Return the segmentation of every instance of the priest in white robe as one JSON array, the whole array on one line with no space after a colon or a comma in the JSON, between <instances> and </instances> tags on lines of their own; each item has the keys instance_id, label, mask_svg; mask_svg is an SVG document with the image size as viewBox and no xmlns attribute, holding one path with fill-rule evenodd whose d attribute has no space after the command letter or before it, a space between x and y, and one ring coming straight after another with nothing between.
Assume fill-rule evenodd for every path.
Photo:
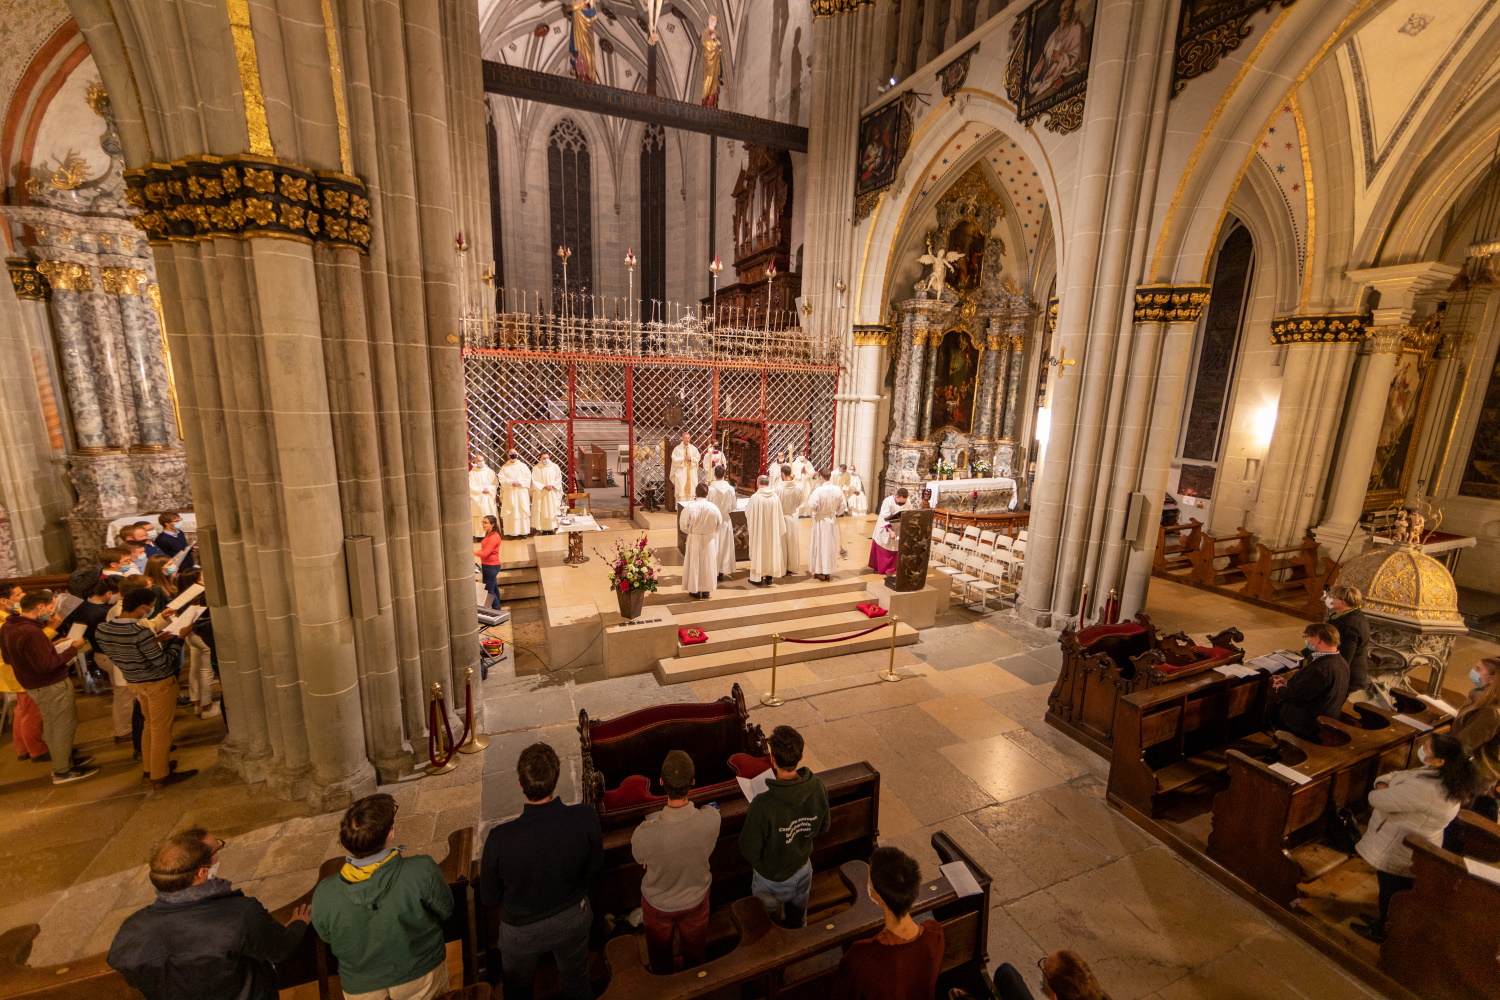
<instances>
[{"instance_id":1,"label":"priest in white robe","mask_svg":"<svg viewBox=\"0 0 1500 1000\"><path fill-rule=\"evenodd\" d=\"M543 452L531 472L531 509L536 530L546 534L554 534L558 527L563 505L563 483L560 467L550 459L549 453Z\"/></svg>"},{"instance_id":2,"label":"priest in white robe","mask_svg":"<svg viewBox=\"0 0 1500 1000\"><path fill-rule=\"evenodd\" d=\"M758 489L749 499L746 510L750 556L750 583L759 586L765 586L786 573L785 550L783 537L786 527L780 498L770 483L770 477L762 475L758 480Z\"/></svg>"},{"instance_id":3,"label":"priest in white robe","mask_svg":"<svg viewBox=\"0 0 1500 1000\"><path fill-rule=\"evenodd\" d=\"M797 520L806 505L806 496L801 485L792 475L789 466L783 466L782 480L776 488L785 523L784 537L786 574L800 573L799 534Z\"/></svg>"},{"instance_id":4,"label":"priest in white robe","mask_svg":"<svg viewBox=\"0 0 1500 1000\"><path fill-rule=\"evenodd\" d=\"M898 488L895 494L882 502L872 539L869 567L875 572L885 576L894 573L896 567L900 528L899 517L894 517L906 508L909 494L907 488Z\"/></svg>"},{"instance_id":5,"label":"priest in white robe","mask_svg":"<svg viewBox=\"0 0 1500 1000\"><path fill-rule=\"evenodd\" d=\"M807 498L816 486L816 469L804 453L798 452L791 464L792 474L801 488L803 502L795 514L800 517L810 516L810 512L806 505Z\"/></svg>"},{"instance_id":6,"label":"priest in white robe","mask_svg":"<svg viewBox=\"0 0 1500 1000\"><path fill-rule=\"evenodd\" d=\"M702 481L706 484L711 486L714 480L713 472L715 468L723 467L727 468L727 458L715 442L709 446L703 453L702 462Z\"/></svg>"},{"instance_id":7,"label":"priest in white robe","mask_svg":"<svg viewBox=\"0 0 1500 1000\"><path fill-rule=\"evenodd\" d=\"M720 512L722 517L718 546L718 578L722 580L734 574L736 567L736 560L733 525L731 516L737 505L737 492L728 479L726 467L720 466L714 469L714 480L708 486L708 498Z\"/></svg>"},{"instance_id":8,"label":"priest in white robe","mask_svg":"<svg viewBox=\"0 0 1500 1000\"><path fill-rule=\"evenodd\" d=\"M717 587L719 534L722 523L722 516L717 506L707 499L708 487L704 484L697 484L695 498L680 504L679 527L686 536L683 572L683 587L694 599L707 599Z\"/></svg>"},{"instance_id":9,"label":"priest in white robe","mask_svg":"<svg viewBox=\"0 0 1500 1000\"><path fill-rule=\"evenodd\" d=\"M774 481L779 481L780 471L780 467L788 462L789 458L785 451L778 451L768 464L765 471Z\"/></svg>"},{"instance_id":10,"label":"priest in white robe","mask_svg":"<svg viewBox=\"0 0 1500 1000\"><path fill-rule=\"evenodd\" d=\"M845 509L845 497L842 489L831 482L830 474L825 470L820 476L821 482L808 499L807 504L812 513L812 527L809 551L809 572L822 582L828 582L836 569L840 550L840 540L837 518Z\"/></svg>"},{"instance_id":11,"label":"priest in white robe","mask_svg":"<svg viewBox=\"0 0 1500 1000\"><path fill-rule=\"evenodd\" d=\"M842 491L846 490L849 482L849 473L847 464L839 464L832 472L830 479L831 483Z\"/></svg>"},{"instance_id":12,"label":"priest in white robe","mask_svg":"<svg viewBox=\"0 0 1500 1000\"><path fill-rule=\"evenodd\" d=\"M849 512L856 516L862 516L869 513L869 505L863 481L852 464L849 468L849 479L846 489L846 496Z\"/></svg>"},{"instance_id":13,"label":"priest in white robe","mask_svg":"<svg viewBox=\"0 0 1500 1000\"><path fill-rule=\"evenodd\" d=\"M701 459L699 450L691 444L691 434L683 430L681 441L671 452L669 476L674 488L676 502L680 504L694 497L698 479L699 463Z\"/></svg>"},{"instance_id":14,"label":"priest in white robe","mask_svg":"<svg viewBox=\"0 0 1500 1000\"><path fill-rule=\"evenodd\" d=\"M513 450L509 453L507 461L498 472L500 511L503 535L510 537L525 537L531 534L531 492L532 478L530 468L520 460L518 453Z\"/></svg>"},{"instance_id":15,"label":"priest in white robe","mask_svg":"<svg viewBox=\"0 0 1500 1000\"><path fill-rule=\"evenodd\" d=\"M482 521L484 516L498 517L497 498L498 478L494 470L489 468L482 454L475 453L471 458L469 477L473 537L482 537L485 531Z\"/></svg>"}]
</instances>

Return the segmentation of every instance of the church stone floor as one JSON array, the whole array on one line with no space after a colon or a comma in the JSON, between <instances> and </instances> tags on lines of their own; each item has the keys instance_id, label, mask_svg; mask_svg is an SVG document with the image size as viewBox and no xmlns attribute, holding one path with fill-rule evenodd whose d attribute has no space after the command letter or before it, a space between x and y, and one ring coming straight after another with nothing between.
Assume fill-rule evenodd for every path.
<instances>
[{"instance_id":1,"label":"church stone floor","mask_svg":"<svg viewBox=\"0 0 1500 1000\"><path fill-rule=\"evenodd\" d=\"M1045 700L1060 663L1055 638L1000 611L982 615L954 606L916 644L898 649L896 663L907 679L893 685L875 679L888 653L863 653L788 666L778 679L785 706L751 713L764 728L790 723L803 731L815 770L867 759L882 774L881 835L936 868L927 840L934 830L946 829L993 877L990 962L1011 961L1031 980L1038 957L1067 946L1084 955L1115 999L1338 1000L1377 995L1112 811L1104 803L1106 763L1043 724ZM153 796L143 790L128 751L110 742L107 697L80 697L80 745L104 764L101 778L54 789L40 766L0 758L0 929L41 922L32 962L53 964L104 950L124 917L153 897L143 866L151 846L172 830L198 822L228 840L220 874L274 908L309 889L321 861L337 854L338 815L278 800L262 787L247 788L213 762L223 724L181 716L176 729L182 768L200 767L198 777ZM396 839L415 851L442 855L447 832L465 824L481 828L516 813L522 804L511 765L522 746L545 739L565 758L560 794L578 800L578 709L602 718L653 703L720 697L738 680L752 706L769 684L768 670L663 689L650 674L603 680L599 668L554 672L547 663L535 601L515 606L511 653L483 687L492 743L449 774L390 787L401 805ZM1163 580L1154 580L1148 610L1159 627L1202 634L1233 624L1245 631L1249 655L1299 643L1301 621ZM1495 647L1465 642L1450 673L1461 679L1475 655Z\"/></svg>"}]
</instances>

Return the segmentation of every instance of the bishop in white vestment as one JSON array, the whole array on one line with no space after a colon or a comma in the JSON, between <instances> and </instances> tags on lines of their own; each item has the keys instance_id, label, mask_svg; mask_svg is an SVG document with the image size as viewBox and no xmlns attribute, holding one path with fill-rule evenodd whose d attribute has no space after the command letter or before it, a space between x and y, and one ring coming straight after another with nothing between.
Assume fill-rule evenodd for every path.
<instances>
[{"instance_id":1,"label":"bishop in white vestment","mask_svg":"<svg viewBox=\"0 0 1500 1000\"><path fill-rule=\"evenodd\" d=\"M726 477L723 466L715 470L715 479L708 487L708 498L720 511L722 518L719 536L718 559L718 576L723 577L731 576L736 570L736 561L733 526L731 516L737 505L737 494L735 489Z\"/></svg>"},{"instance_id":2,"label":"bishop in white vestment","mask_svg":"<svg viewBox=\"0 0 1500 1000\"><path fill-rule=\"evenodd\" d=\"M806 496L800 483L794 479L785 479L776 487L785 523L785 531L784 535L786 574L800 572L799 545L797 519L801 510L805 509Z\"/></svg>"},{"instance_id":3,"label":"bishop in white vestment","mask_svg":"<svg viewBox=\"0 0 1500 1000\"><path fill-rule=\"evenodd\" d=\"M498 473L500 509L502 533L507 536L528 536L531 531L531 471L513 451Z\"/></svg>"},{"instance_id":4,"label":"bishop in white vestment","mask_svg":"<svg viewBox=\"0 0 1500 1000\"><path fill-rule=\"evenodd\" d=\"M821 485L813 491L807 502L813 518L809 554L809 572L824 582L829 581L837 566L840 544L837 516L845 510L845 499L842 489L830 482L828 474L824 472Z\"/></svg>"},{"instance_id":5,"label":"bishop in white vestment","mask_svg":"<svg viewBox=\"0 0 1500 1000\"><path fill-rule=\"evenodd\" d=\"M758 489L749 499L746 510L750 556L750 581L757 586L769 585L773 578L786 574L785 550L783 538L786 524L780 498L772 487L768 476L760 476L758 482Z\"/></svg>"},{"instance_id":6,"label":"bishop in white vestment","mask_svg":"<svg viewBox=\"0 0 1500 1000\"><path fill-rule=\"evenodd\" d=\"M560 468L544 451L531 471L531 490L532 514L537 530L550 534L555 532L558 526L563 504L562 476Z\"/></svg>"},{"instance_id":7,"label":"bishop in white vestment","mask_svg":"<svg viewBox=\"0 0 1500 1000\"><path fill-rule=\"evenodd\" d=\"M498 478L494 470L489 468L482 455L476 454L473 458L469 473L469 486L471 497L472 533L474 537L483 537L485 530L482 521L483 516L498 517L496 494Z\"/></svg>"},{"instance_id":8,"label":"bishop in white vestment","mask_svg":"<svg viewBox=\"0 0 1500 1000\"><path fill-rule=\"evenodd\" d=\"M713 470L718 467L727 467L727 458L715 443L703 452L702 463L702 481L711 486L714 480Z\"/></svg>"},{"instance_id":9,"label":"bishop in white vestment","mask_svg":"<svg viewBox=\"0 0 1500 1000\"><path fill-rule=\"evenodd\" d=\"M796 512L799 517L809 516L810 512L806 504L808 498L817 484L818 470L803 453L799 453L792 464L793 475L796 479L802 491L802 504Z\"/></svg>"},{"instance_id":10,"label":"bishop in white vestment","mask_svg":"<svg viewBox=\"0 0 1500 1000\"><path fill-rule=\"evenodd\" d=\"M861 477L852 465L849 470L849 480L846 490L846 494L849 511L852 515L861 516L868 514L869 510L868 498Z\"/></svg>"},{"instance_id":11,"label":"bishop in white vestment","mask_svg":"<svg viewBox=\"0 0 1500 1000\"><path fill-rule=\"evenodd\" d=\"M717 575L719 533L722 522L722 516L717 506L706 499L708 488L701 484L697 488L697 497L680 505L679 526L686 536L683 572L683 588L695 598L706 599L717 587Z\"/></svg>"},{"instance_id":12,"label":"bishop in white vestment","mask_svg":"<svg viewBox=\"0 0 1500 1000\"><path fill-rule=\"evenodd\" d=\"M700 458L699 450L691 444L691 436L689 432L683 431L681 442L672 450L670 466L670 479L674 487L676 501L680 504L694 497L697 484Z\"/></svg>"},{"instance_id":13,"label":"bishop in white vestment","mask_svg":"<svg viewBox=\"0 0 1500 1000\"><path fill-rule=\"evenodd\" d=\"M882 502L872 539L869 567L881 575L889 575L895 572L899 543L900 521L891 517L905 509L909 493L904 487L898 489L895 494Z\"/></svg>"}]
</instances>

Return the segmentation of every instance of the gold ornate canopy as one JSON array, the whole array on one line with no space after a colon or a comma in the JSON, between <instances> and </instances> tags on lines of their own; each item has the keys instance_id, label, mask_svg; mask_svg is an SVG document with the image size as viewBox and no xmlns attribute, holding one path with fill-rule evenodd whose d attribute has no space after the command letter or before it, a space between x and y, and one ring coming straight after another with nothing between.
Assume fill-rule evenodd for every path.
<instances>
[{"instance_id":1,"label":"gold ornate canopy","mask_svg":"<svg viewBox=\"0 0 1500 1000\"><path fill-rule=\"evenodd\" d=\"M1359 587L1364 596L1364 611L1416 625L1463 626L1463 619L1458 611L1456 587L1451 575L1441 563L1405 544L1393 546L1382 546L1347 563L1339 570L1338 583Z\"/></svg>"}]
</instances>

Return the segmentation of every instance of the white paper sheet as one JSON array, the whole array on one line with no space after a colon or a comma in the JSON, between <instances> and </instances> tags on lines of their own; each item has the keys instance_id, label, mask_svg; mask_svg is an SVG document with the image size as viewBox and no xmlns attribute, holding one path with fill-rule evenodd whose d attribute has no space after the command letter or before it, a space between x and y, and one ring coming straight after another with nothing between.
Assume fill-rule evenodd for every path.
<instances>
[{"instance_id":1,"label":"white paper sheet","mask_svg":"<svg viewBox=\"0 0 1500 1000\"><path fill-rule=\"evenodd\" d=\"M202 606L196 605L184 609L173 621L163 628L160 635L180 636L183 630L195 621L206 609Z\"/></svg>"},{"instance_id":2,"label":"white paper sheet","mask_svg":"<svg viewBox=\"0 0 1500 1000\"><path fill-rule=\"evenodd\" d=\"M83 638L87 630L87 626L81 623L76 622L72 624L66 637L69 642L78 639Z\"/></svg>"},{"instance_id":3,"label":"white paper sheet","mask_svg":"<svg viewBox=\"0 0 1500 1000\"><path fill-rule=\"evenodd\" d=\"M1457 716L1457 709L1445 701L1428 695L1418 695L1418 698L1432 707L1444 713L1449 716Z\"/></svg>"},{"instance_id":4,"label":"white paper sheet","mask_svg":"<svg viewBox=\"0 0 1500 1000\"><path fill-rule=\"evenodd\" d=\"M167 607L177 610L182 608L204 591L203 584L195 584L184 591L183 591L168 603Z\"/></svg>"},{"instance_id":5,"label":"white paper sheet","mask_svg":"<svg viewBox=\"0 0 1500 1000\"><path fill-rule=\"evenodd\" d=\"M1431 730L1433 726L1410 716L1399 714L1392 716L1393 721L1398 721L1421 731Z\"/></svg>"},{"instance_id":6,"label":"white paper sheet","mask_svg":"<svg viewBox=\"0 0 1500 1000\"><path fill-rule=\"evenodd\" d=\"M770 768L755 777L748 779L738 776L737 781L747 800L752 800L757 796L767 790L769 780L775 772Z\"/></svg>"},{"instance_id":7,"label":"white paper sheet","mask_svg":"<svg viewBox=\"0 0 1500 1000\"><path fill-rule=\"evenodd\" d=\"M60 617L65 618L84 601L71 593L64 592L57 596L56 608L56 612Z\"/></svg>"},{"instance_id":8,"label":"white paper sheet","mask_svg":"<svg viewBox=\"0 0 1500 1000\"><path fill-rule=\"evenodd\" d=\"M1465 865L1469 874L1500 884L1500 868L1471 858L1465 858Z\"/></svg>"},{"instance_id":9,"label":"white paper sheet","mask_svg":"<svg viewBox=\"0 0 1500 1000\"><path fill-rule=\"evenodd\" d=\"M1298 784L1305 784L1313 780L1308 776L1303 774L1288 766L1278 762L1274 763L1268 765L1269 769L1293 781Z\"/></svg>"},{"instance_id":10,"label":"white paper sheet","mask_svg":"<svg viewBox=\"0 0 1500 1000\"><path fill-rule=\"evenodd\" d=\"M958 896L963 897L980 894L982 890L979 884L970 870L962 861L955 861L940 866L940 871L946 878Z\"/></svg>"},{"instance_id":11,"label":"white paper sheet","mask_svg":"<svg viewBox=\"0 0 1500 1000\"><path fill-rule=\"evenodd\" d=\"M185 548L172 557L170 564L174 567L179 569L185 560L190 550Z\"/></svg>"}]
</instances>

